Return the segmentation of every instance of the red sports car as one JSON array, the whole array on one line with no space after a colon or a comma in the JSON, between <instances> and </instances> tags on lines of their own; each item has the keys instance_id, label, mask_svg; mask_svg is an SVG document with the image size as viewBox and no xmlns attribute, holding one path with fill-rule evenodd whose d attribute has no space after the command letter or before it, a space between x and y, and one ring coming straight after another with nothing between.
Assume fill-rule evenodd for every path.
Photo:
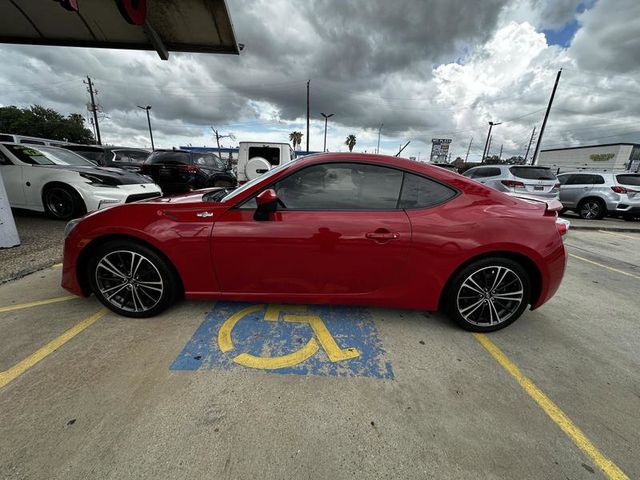
<instances>
[{"instance_id":1,"label":"red sports car","mask_svg":"<svg viewBox=\"0 0 640 480\"><path fill-rule=\"evenodd\" d=\"M566 257L562 237L567 226L556 219L560 204L514 198L442 168L395 157L346 153L329 153L304 157L276 168L234 190L211 189L123 205L92 213L67 225L62 286L79 296L94 293L101 302L118 314L134 317L149 317L162 311L183 296L189 299L216 299L287 303L351 304L445 311L464 328L475 331L493 331L514 322L528 306L538 308L555 294L565 271Z\"/></svg>"}]
</instances>

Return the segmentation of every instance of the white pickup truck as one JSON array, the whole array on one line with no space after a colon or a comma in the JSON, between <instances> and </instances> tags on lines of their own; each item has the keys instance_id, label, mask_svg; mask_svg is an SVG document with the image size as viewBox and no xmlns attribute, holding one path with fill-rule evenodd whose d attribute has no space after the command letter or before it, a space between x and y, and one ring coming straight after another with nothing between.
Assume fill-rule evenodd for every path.
<instances>
[{"instance_id":1,"label":"white pickup truck","mask_svg":"<svg viewBox=\"0 0 640 480\"><path fill-rule=\"evenodd\" d=\"M253 179L270 170L270 169L291 161L295 158L295 154L289 143L245 142L240 142L239 147L237 167L237 175L238 183L241 184Z\"/></svg>"}]
</instances>

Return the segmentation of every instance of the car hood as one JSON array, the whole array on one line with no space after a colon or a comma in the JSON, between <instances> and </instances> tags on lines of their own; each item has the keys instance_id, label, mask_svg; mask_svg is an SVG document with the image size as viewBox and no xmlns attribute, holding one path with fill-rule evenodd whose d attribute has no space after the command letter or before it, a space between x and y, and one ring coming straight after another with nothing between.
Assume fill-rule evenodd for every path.
<instances>
[{"instance_id":1,"label":"car hood","mask_svg":"<svg viewBox=\"0 0 640 480\"><path fill-rule=\"evenodd\" d=\"M49 168L95 175L104 179L115 185L120 185L143 184L153 183L153 181L146 177L133 172L122 169L116 168L84 166L62 165L41 165L40 168Z\"/></svg>"}]
</instances>

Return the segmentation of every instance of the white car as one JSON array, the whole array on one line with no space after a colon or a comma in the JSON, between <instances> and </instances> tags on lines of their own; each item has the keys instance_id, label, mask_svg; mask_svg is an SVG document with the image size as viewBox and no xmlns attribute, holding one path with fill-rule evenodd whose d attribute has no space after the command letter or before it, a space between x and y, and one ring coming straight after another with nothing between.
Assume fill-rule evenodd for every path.
<instances>
[{"instance_id":1,"label":"white car","mask_svg":"<svg viewBox=\"0 0 640 480\"><path fill-rule=\"evenodd\" d=\"M82 157L65 149L50 146L30 145L1 142L0 147L0 171L11 207L45 212L54 218L66 220L77 217L85 213L114 205L152 198L162 195L162 190L147 177L124 170L98 167Z\"/></svg>"}]
</instances>

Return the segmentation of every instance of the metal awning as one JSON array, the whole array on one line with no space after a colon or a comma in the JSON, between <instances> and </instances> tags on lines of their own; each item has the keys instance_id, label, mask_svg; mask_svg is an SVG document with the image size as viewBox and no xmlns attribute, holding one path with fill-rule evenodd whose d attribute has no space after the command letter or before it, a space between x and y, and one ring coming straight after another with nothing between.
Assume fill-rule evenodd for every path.
<instances>
[{"instance_id":1,"label":"metal awning","mask_svg":"<svg viewBox=\"0 0 640 480\"><path fill-rule=\"evenodd\" d=\"M162 59L168 59L168 51L238 54L239 50L229 13L225 0L1 0L0 5L0 43L151 50L156 50Z\"/></svg>"}]
</instances>

